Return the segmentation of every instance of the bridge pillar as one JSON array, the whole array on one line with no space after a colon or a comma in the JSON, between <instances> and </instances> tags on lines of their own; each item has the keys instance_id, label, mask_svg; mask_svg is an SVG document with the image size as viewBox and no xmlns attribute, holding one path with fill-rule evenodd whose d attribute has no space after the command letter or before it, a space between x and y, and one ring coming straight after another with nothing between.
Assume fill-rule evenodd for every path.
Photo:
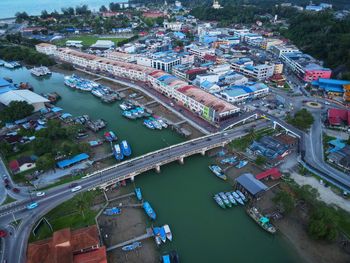
<instances>
[{"instance_id":1,"label":"bridge pillar","mask_svg":"<svg viewBox=\"0 0 350 263\"><path fill-rule=\"evenodd\" d=\"M274 120L273 125L273 129L276 129L277 124Z\"/></svg>"},{"instance_id":2,"label":"bridge pillar","mask_svg":"<svg viewBox=\"0 0 350 263\"><path fill-rule=\"evenodd\" d=\"M160 173L161 169L160 171L160 165L157 165L156 168L155 168L157 173Z\"/></svg>"},{"instance_id":3,"label":"bridge pillar","mask_svg":"<svg viewBox=\"0 0 350 263\"><path fill-rule=\"evenodd\" d=\"M180 164L184 164L184 157L180 157L179 162Z\"/></svg>"},{"instance_id":4,"label":"bridge pillar","mask_svg":"<svg viewBox=\"0 0 350 263\"><path fill-rule=\"evenodd\" d=\"M134 182L135 176L131 176L130 178L132 182Z\"/></svg>"},{"instance_id":5,"label":"bridge pillar","mask_svg":"<svg viewBox=\"0 0 350 263\"><path fill-rule=\"evenodd\" d=\"M202 150L201 153L202 156L205 156L206 150Z\"/></svg>"}]
</instances>

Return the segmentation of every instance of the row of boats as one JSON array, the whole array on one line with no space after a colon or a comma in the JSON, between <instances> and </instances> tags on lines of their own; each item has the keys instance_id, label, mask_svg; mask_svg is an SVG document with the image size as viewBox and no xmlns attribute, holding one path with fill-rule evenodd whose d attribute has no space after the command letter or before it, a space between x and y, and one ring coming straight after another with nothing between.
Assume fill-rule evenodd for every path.
<instances>
[{"instance_id":1,"label":"row of boats","mask_svg":"<svg viewBox=\"0 0 350 263\"><path fill-rule=\"evenodd\" d=\"M146 119L145 119L143 123L147 128L152 129L162 130L163 128L167 128L168 126L168 124L163 120L159 118L150 117Z\"/></svg>"},{"instance_id":2,"label":"row of boats","mask_svg":"<svg viewBox=\"0 0 350 263\"><path fill-rule=\"evenodd\" d=\"M4 66L6 68L13 69L21 67L21 64L15 61L8 62L1 60L0 61L0 66Z\"/></svg>"},{"instance_id":3,"label":"row of boats","mask_svg":"<svg viewBox=\"0 0 350 263\"><path fill-rule=\"evenodd\" d=\"M224 172L222 168L219 166L215 164L211 164L213 165L209 165L209 169L219 178L223 180L227 180L227 177ZM235 167L239 169L247 165L248 163L249 162L245 160L241 160ZM224 164L228 164L233 161L233 157L229 158L221 160L221 163Z\"/></svg>"},{"instance_id":4,"label":"row of boats","mask_svg":"<svg viewBox=\"0 0 350 263\"><path fill-rule=\"evenodd\" d=\"M41 67L35 67L30 70L31 71L29 72L35 76L39 77L49 75L53 74L52 73L49 69L50 68L43 66L39 66Z\"/></svg>"},{"instance_id":5,"label":"row of boats","mask_svg":"<svg viewBox=\"0 0 350 263\"><path fill-rule=\"evenodd\" d=\"M221 192L219 193L214 195L214 197L213 197L216 203L221 207L225 209L226 208L230 208L239 204L242 205L244 205L247 201L246 197L244 195L241 191L237 190L235 191L229 192L223 193L225 192Z\"/></svg>"},{"instance_id":6,"label":"row of boats","mask_svg":"<svg viewBox=\"0 0 350 263\"><path fill-rule=\"evenodd\" d=\"M131 147L130 146L126 140L122 140L120 144L114 144L113 148L113 152L116 160L120 161L124 159L125 157L129 157L132 153Z\"/></svg>"}]
</instances>

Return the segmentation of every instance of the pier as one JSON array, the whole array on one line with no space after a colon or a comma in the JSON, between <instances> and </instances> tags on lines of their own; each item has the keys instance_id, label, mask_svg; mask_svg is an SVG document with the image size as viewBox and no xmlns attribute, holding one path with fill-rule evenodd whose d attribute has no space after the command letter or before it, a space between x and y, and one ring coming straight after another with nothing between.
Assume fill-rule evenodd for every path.
<instances>
[{"instance_id":1,"label":"pier","mask_svg":"<svg viewBox=\"0 0 350 263\"><path fill-rule=\"evenodd\" d=\"M106 252L125 246L131 244L135 242L141 241L149 238L154 236L153 232L151 228L147 228L146 231L146 233L142 235L129 240L118 244L110 247L106 249L108 251Z\"/></svg>"},{"instance_id":2,"label":"pier","mask_svg":"<svg viewBox=\"0 0 350 263\"><path fill-rule=\"evenodd\" d=\"M149 102L148 101L145 105L144 103L144 107L146 107L154 104L158 104L158 102L154 100L153 100Z\"/></svg>"},{"instance_id":3,"label":"pier","mask_svg":"<svg viewBox=\"0 0 350 263\"><path fill-rule=\"evenodd\" d=\"M109 202L114 201L121 199L122 199L133 196L136 194L133 192L131 192L131 193L120 196L110 199L108 199Z\"/></svg>"}]
</instances>

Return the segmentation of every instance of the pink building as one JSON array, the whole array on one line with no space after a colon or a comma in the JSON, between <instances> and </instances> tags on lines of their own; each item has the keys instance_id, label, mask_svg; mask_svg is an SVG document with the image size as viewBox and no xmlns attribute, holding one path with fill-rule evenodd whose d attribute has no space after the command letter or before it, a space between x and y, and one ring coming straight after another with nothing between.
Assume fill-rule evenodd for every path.
<instances>
[{"instance_id":1,"label":"pink building","mask_svg":"<svg viewBox=\"0 0 350 263\"><path fill-rule=\"evenodd\" d=\"M303 75L303 80L307 82L310 82L314 80L318 80L320 78L328 79L331 78L332 71L328 68L324 68L317 65L317 67L308 67L308 66L304 68L305 72L304 77Z\"/></svg>"}]
</instances>

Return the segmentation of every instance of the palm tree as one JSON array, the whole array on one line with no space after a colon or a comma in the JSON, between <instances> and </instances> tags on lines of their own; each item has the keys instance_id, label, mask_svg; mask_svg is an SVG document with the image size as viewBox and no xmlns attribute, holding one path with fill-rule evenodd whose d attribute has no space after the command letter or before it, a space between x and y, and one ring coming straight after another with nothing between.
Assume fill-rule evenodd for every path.
<instances>
[{"instance_id":1,"label":"palm tree","mask_svg":"<svg viewBox=\"0 0 350 263\"><path fill-rule=\"evenodd\" d=\"M84 211L87 209L87 204L86 200L83 199L82 195L79 195L79 197L76 201L75 203L76 207L83 217L84 219L85 217Z\"/></svg>"}]
</instances>

